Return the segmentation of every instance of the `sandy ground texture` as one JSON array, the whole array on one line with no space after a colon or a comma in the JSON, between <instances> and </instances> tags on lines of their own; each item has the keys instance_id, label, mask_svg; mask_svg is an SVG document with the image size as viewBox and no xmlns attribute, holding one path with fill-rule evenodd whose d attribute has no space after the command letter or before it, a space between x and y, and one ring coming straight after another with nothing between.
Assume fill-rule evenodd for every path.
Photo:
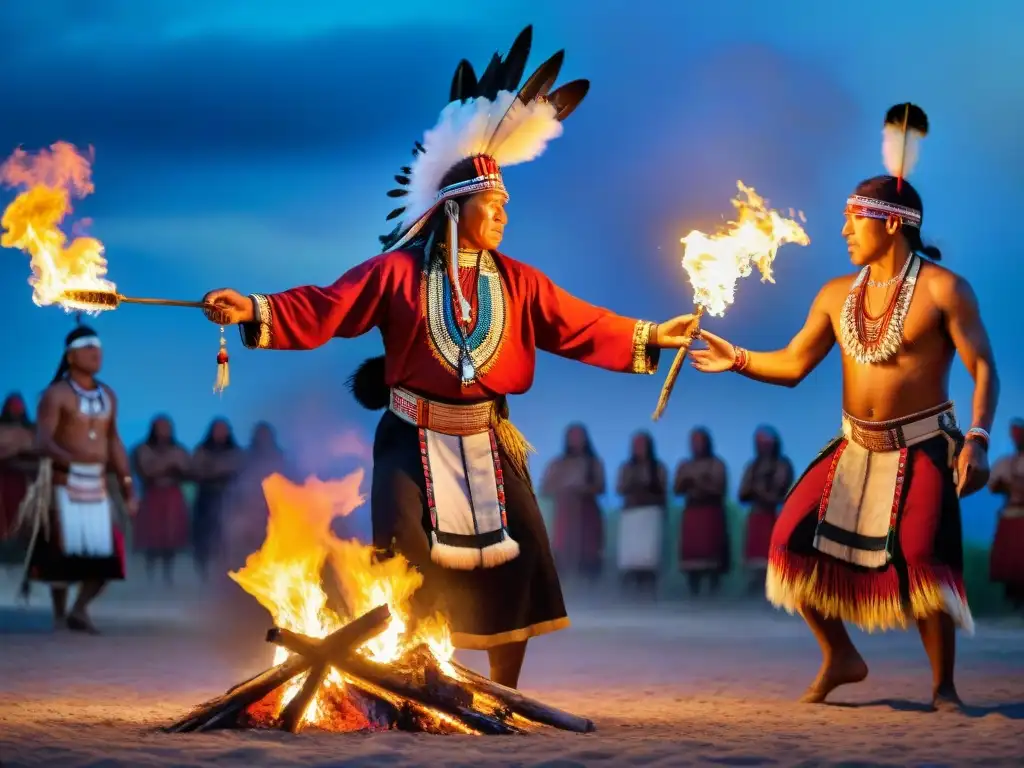
<instances>
[{"instance_id":1,"label":"sandy ground texture","mask_svg":"<svg viewBox=\"0 0 1024 768\"><path fill-rule=\"evenodd\" d=\"M698 602L638 604L619 599L601 604L595 596L574 601L572 629L537 640L531 647L521 688L551 704L594 718L599 732L582 736L548 730L524 736L488 737L436 736L400 733L352 734L249 732L166 735L155 728L267 666L272 652L261 640L266 621L237 601L211 600L194 581L172 588L135 582L116 585L95 608L95 620L106 631L102 638L53 633L42 592L27 611L10 600L14 580L0 576L0 767L23 766L216 766L391 767L430 765L573 767L577 766L806 765L895 766L899 765L1024 765L1024 624L1018 620L979 622L978 633L960 644L959 687L970 708L962 714L929 712L930 674L915 632L856 637L872 671L867 681L834 694L835 704L811 706L793 702L815 673L820 658L801 622L756 604ZM484 656L470 653L463 660L481 669Z\"/></svg>"}]
</instances>

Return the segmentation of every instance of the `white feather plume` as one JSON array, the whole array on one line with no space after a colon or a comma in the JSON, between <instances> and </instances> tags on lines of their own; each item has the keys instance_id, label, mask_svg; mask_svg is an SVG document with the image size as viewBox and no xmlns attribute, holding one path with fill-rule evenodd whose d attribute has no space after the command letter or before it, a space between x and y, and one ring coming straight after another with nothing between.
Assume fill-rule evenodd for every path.
<instances>
[{"instance_id":1,"label":"white feather plume","mask_svg":"<svg viewBox=\"0 0 1024 768\"><path fill-rule=\"evenodd\" d=\"M512 91L501 91L493 102L484 98L475 98L464 103L457 101L448 104L442 112L435 127L426 132L422 144L425 151L417 154L410 168L408 191L405 201L406 207L400 220L403 230L413 224L434 206L443 177L459 161L485 152L494 134L516 96ZM550 141L562 134L562 124L557 120L555 106L543 101L535 101L525 105L517 105L501 125L502 140L493 157L500 167L527 162L539 156Z\"/></svg>"},{"instance_id":2,"label":"white feather plume","mask_svg":"<svg viewBox=\"0 0 1024 768\"><path fill-rule=\"evenodd\" d=\"M920 143L925 135L915 129L909 127L906 133L906 141L904 146L903 126L888 122L883 129L883 138L882 153L884 166L890 175L895 176L909 177L919 158Z\"/></svg>"}]
</instances>

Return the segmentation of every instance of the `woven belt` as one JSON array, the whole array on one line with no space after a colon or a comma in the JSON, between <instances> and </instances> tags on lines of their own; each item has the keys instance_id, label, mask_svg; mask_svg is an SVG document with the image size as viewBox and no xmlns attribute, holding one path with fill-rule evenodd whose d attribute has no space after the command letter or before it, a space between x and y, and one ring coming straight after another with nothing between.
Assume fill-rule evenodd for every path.
<instances>
[{"instance_id":1,"label":"woven belt","mask_svg":"<svg viewBox=\"0 0 1024 768\"><path fill-rule=\"evenodd\" d=\"M482 433L491 428L495 404L491 401L457 405L432 401L400 388L392 388L390 392L390 402L389 409L400 418L413 425L443 434L458 436L465 436Z\"/></svg>"},{"instance_id":2,"label":"woven belt","mask_svg":"<svg viewBox=\"0 0 1024 768\"><path fill-rule=\"evenodd\" d=\"M843 433L846 438L872 452L885 452L899 450L924 441L940 434L947 435L958 428L953 404L948 402L926 411L906 417L882 422L869 422L856 419L844 413L843 418Z\"/></svg>"}]
</instances>

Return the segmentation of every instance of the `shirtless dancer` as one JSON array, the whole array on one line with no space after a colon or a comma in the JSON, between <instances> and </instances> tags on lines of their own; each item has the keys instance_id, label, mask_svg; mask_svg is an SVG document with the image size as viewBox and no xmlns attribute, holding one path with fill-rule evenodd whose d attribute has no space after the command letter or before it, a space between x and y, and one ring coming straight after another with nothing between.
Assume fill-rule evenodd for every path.
<instances>
[{"instance_id":1,"label":"shirtless dancer","mask_svg":"<svg viewBox=\"0 0 1024 768\"><path fill-rule=\"evenodd\" d=\"M821 703L837 685L862 681L869 671L842 624L845 619L866 630L897 628L916 620L933 672L933 704L950 709L960 705L954 684L955 626L973 630L963 585L959 498L984 487L988 474L987 447L998 394L998 381L990 345L973 291L964 279L937 265L939 250L922 244L920 230L923 208L919 193L903 178L916 156L918 139L927 132L927 119L920 107L900 104L886 118L884 155L891 174L863 181L847 203L842 233L858 272L832 280L817 295L805 325L786 348L771 352L749 352L709 333L702 334L709 348L693 353L693 366L705 372L735 371L759 381L792 388L805 378L839 341L843 354L843 432L826 446L789 494L773 532L766 588L768 599L776 606L801 613L818 639L824 658L820 672L801 700ZM948 391L950 368L957 353L975 381L971 425L965 435L959 431Z\"/></svg>"},{"instance_id":2,"label":"shirtless dancer","mask_svg":"<svg viewBox=\"0 0 1024 768\"><path fill-rule=\"evenodd\" d=\"M125 578L123 537L114 524L111 502L107 492L107 472L115 471L129 512L134 514L136 503L127 455L116 426L117 400L112 390L94 379L102 364L100 341L93 330L80 325L66 337L65 353L54 380L42 395L38 413L37 438L44 462L22 508L22 517L32 521L34 531L22 590L27 594L30 580L50 583L56 628L97 634L86 610L108 582ZM65 610L69 583L82 583L70 614Z\"/></svg>"}]
</instances>

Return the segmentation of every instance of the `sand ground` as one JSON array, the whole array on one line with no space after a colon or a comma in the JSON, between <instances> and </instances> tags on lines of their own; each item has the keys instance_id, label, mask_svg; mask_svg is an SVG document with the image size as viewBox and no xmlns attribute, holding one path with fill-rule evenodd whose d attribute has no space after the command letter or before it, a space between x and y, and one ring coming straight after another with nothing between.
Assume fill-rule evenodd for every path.
<instances>
[{"instance_id":1,"label":"sand ground","mask_svg":"<svg viewBox=\"0 0 1024 768\"><path fill-rule=\"evenodd\" d=\"M94 618L107 632L102 638L53 633L41 591L28 611L14 606L12 577L0 579L0 766L279 766L555 766L826 765L1024 765L1024 621L980 621L976 637L961 639L958 686L970 709L958 714L927 712L931 677L915 632L855 637L872 669L868 681L835 694L834 705L810 706L793 703L819 665L817 648L800 621L755 604L705 601L646 604L592 595L570 601L573 628L535 641L531 647L521 688L547 702L594 718L600 730L588 736L549 731L518 737L448 737L399 733L353 734L242 732L166 736L153 729L268 665L272 651L262 642L263 619L211 599L186 573L178 587L148 586L143 578L117 585L97 605ZM482 669L482 654L466 654L465 661Z\"/></svg>"}]
</instances>

